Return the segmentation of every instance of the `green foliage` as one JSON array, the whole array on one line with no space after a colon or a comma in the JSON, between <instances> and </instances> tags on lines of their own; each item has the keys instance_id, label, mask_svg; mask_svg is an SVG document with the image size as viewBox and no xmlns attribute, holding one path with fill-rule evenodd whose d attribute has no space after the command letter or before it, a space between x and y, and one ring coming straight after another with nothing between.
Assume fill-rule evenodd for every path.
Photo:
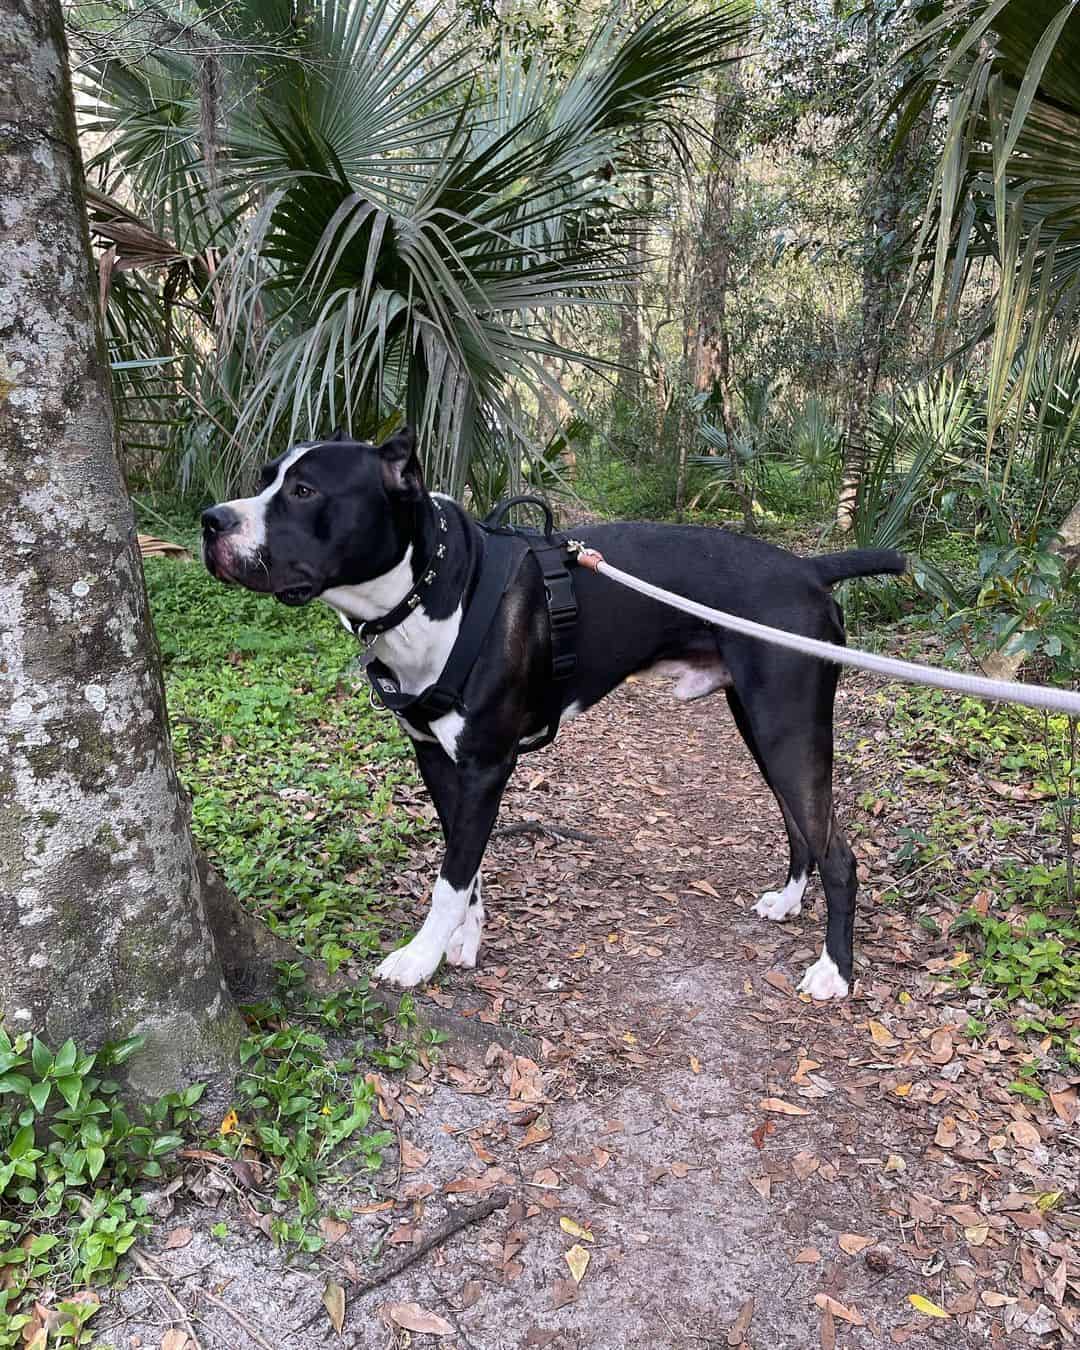
<instances>
[{"instance_id":1,"label":"green foliage","mask_svg":"<svg viewBox=\"0 0 1080 1350\"><path fill-rule=\"evenodd\" d=\"M201 1084L163 1097L134 1121L118 1101L118 1082L102 1074L123 1064L143 1043L137 1036L92 1054L81 1054L70 1038L55 1052L30 1032L12 1036L0 1025L0 1271L0 1347L16 1346L31 1318L30 1308L43 1289L62 1296L114 1278L119 1259L149 1227L145 1203L132 1192L137 1183L162 1177L164 1165L179 1146L203 1090ZM58 1304L62 1320L56 1344L77 1345L90 1338L83 1328L98 1302L75 1299Z\"/></svg>"},{"instance_id":2,"label":"green foliage","mask_svg":"<svg viewBox=\"0 0 1080 1350\"><path fill-rule=\"evenodd\" d=\"M198 566L151 558L145 568L154 623L162 653L173 738L180 776L193 797L193 829L198 841L238 898L302 951L325 960L332 970L376 951L385 891L412 845L431 836L435 822L426 805L394 806L395 792L410 792L417 779L411 756L394 719L372 708L363 676L350 670L357 645L327 608L312 605L298 612L241 589L223 587Z\"/></svg>"},{"instance_id":3,"label":"green foliage","mask_svg":"<svg viewBox=\"0 0 1080 1350\"><path fill-rule=\"evenodd\" d=\"M671 0L643 14L620 13L598 26L563 74L534 46L504 41L497 63L468 79L462 70L462 39L436 10L401 0L322 1L288 16L264 0L246 0L224 11L202 12L199 45L217 48L230 108L218 155L206 153L207 129L196 121L204 70L191 48L95 59L86 66L94 113L88 125L108 140L94 165L154 221L157 265L170 239L188 271L175 274L180 295L190 286L197 316L176 370L201 424L185 450L187 468L206 467L207 442L228 485L239 485L268 450L343 423L357 435L373 435L404 415L418 426L432 482L460 496L475 458L506 452L512 481L527 443L519 415L520 394L548 382L544 361L597 367L588 347L564 345L553 337L550 313L605 306L635 275L626 246L639 139L647 131L685 145L685 97L748 31L749 8L737 0L698 11ZM127 358L173 350L163 312L156 326L151 294L119 282L113 327L118 353ZM212 276L206 275L207 245L221 253ZM97 232L114 239L116 229L104 218Z\"/></svg>"},{"instance_id":4,"label":"green foliage","mask_svg":"<svg viewBox=\"0 0 1080 1350\"><path fill-rule=\"evenodd\" d=\"M917 879L922 890L962 908L949 926L949 936L967 949L970 958L949 971L960 988L981 990L991 1000L1043 1010L1039 1020L1058 1060L1074 1067L1080 1062L1080 1026L1074 1012L1080 993L1080 907L1070 889L1068 866L1070 837L1061 831L1062 811L1076 794L1076 735L1065 717L1047 718L1023 708L991 705L914 688L896 694L892 727L897 740L897 762L905 780L948 792L951 785L967 777L990 782L999 797L1028 803L1046 800L1050 808L1036 817L991 820L949 794L924 828L901 827L894 864L898 877ZM998 842L992 865L968 868L962 862L969 840L989 834ZM1042 1096L1036 1063L1021 1089L1029 1096ZM1041 861L1030 858L1033 829L1043 841ZM1052 852L1055 833L1059 836L1056 859Z\"/></svg>"},{"instance_id":5,"label":"green foliage","mask_svg":"<svg viewBox=\"0 0 1080 1350\"><path fill-rule=\"evenodd\" d=\"M388 1024L384 1006L368 994L366 982L322 999L304 988L301 971L282 965L278 991L269 1000L243 1009L252 1030L241 1046L241 1072L236 1085L236 1121L221 1138L221 1148L239 1154L252 1149L273 1167L275 1204L270 1211L269 1233L275 1241L312 1253L324 1246L314 1222L320 1210L319 1187L352 1184L357 1172L377 1170L393 1134L383 1129L368 1131L375 1100L374 1088L364 1074L370 1064L396 1070L407 1067L422 1052L408 1038L387 1039L395 1024ZM414 1020L407 1000L395 1025L406 1032Z\"/></svg>"}]
</instances>

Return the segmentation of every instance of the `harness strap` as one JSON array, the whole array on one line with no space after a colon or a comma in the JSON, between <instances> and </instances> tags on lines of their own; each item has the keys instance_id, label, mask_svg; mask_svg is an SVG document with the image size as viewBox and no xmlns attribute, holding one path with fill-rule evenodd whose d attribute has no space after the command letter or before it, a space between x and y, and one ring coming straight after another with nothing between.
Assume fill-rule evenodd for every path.
<instances>
[{"instance_id":1,"label":"harness strap","mask_svg":"<svg viewBox=\"0 0 1080 1350\"><path fill-rule=\"evenodd\" d=\"M418 694L404 694L393 672L377 658L368 663L367 672L372 689L386 707L397 714L413 713L429 721L452 711L464 712L462 691L486 638L505 591L511 582L525 551L514 536L482 535L465 594L476 577L475 589L465 608L458 636L437 682Z\"/></svg>"}]
</instances>

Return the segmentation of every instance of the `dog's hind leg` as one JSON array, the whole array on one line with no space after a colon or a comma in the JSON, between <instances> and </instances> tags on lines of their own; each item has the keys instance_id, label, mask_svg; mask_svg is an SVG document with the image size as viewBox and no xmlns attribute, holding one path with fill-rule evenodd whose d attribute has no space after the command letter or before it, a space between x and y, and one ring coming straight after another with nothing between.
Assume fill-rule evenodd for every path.
<instances>
[{"instance_id":1,"label":"dog's hind leg","mask_svg":"<svg viewBox=\"0 0 1080 1350\"><path fill-rule=\"evenodd\" d=\"M736 691L729 687L727 698L735 722L763 777L773 792L783 817L789 841L789 866L786 884L782 890L764 892L753 908L759 916L776 922L796 916L801 912L802 900L813 865L813 858L806 840L783 798L773 784L756 743L748 715Z\"/></svg>"},{"instance_id":2,"label":"dog's hind leg","mask_svg":"<svg viewBox=\"0 0 1080 1350\"><path fill-rule=\"evenodd\" d=\"M741 697L766 780L785 808L819 870L827 904L826 934L821 956L807 971L799 988L818 999L847 996L853 976L853 932L857 882L854 856L836 821L832 808L833 706L837 668L772 651L754 662L754 679L741 682Z\"/></svg>"},{"instance_id":3,"label":"dog's hind leg","mask_svg":"<svg viewBox=\"0 0 1080 1350\"><path fill-rule=\"evenodd\" d=\"M498 812L502 792L515 764L513 759L484 764L471 759L460 760L454 765L456 784L452 813L449 817L446 854L433 890L432 905L419 932L407 945L386 957L376 969L375 976L407 988L428 980L453 944L457 955L474 964L482 914L478 875L483 855ZM478 907L473 921L469 919L470 901ZM460 929L464 928L460 943L455 942Z\"/></svg>"}]
</instances>

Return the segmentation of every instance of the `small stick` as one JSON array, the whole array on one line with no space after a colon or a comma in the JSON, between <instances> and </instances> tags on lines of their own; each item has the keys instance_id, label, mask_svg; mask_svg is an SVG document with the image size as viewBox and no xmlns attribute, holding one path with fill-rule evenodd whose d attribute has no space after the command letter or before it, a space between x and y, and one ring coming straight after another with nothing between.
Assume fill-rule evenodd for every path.
<instances>
[{"instance_id":1,"label":"small stick","mask_svg":"<svg viewBox=\"0 0 1080 1350\"><path fill-rule=\"evenodd\" d=\"M269 1344L241 1314L204 1288L200 1287L196 1290L197 1296L204 1297L217 1307L239 1325L262 1350L274 1350Z\"/></svg>"},{"instance_id":2,"label":"small stick","mask_svg":"<svg viewBox=\"0 0 1080 1350\"><path fill-rule=\"evenodd\" d=\"M386 1267L371 1279L356 1286L356 1294L364 1294L394 1278L429 1252L469 1225L485 1218L495 1211L506 1207L510 1198L508 1191L495 1191L492 1195L452 1216L425 1238L418 1245L389 1263Z\"/></svg>"}]
</instances>

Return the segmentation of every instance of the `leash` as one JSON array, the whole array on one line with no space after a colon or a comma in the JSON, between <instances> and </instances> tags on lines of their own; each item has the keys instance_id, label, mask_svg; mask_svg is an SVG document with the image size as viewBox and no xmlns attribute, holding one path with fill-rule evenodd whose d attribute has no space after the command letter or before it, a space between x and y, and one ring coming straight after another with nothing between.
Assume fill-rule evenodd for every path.
<instances>
[{"instance_id":1,"label":"leash","mask_svg":"<svg viewBox=\"0 0 1080 1350\"><path fill-rule=\"evenodd\" d=\"M575 552L577 564L629 589L712 624L791 650L886 677L956 692L987 700L1010 702L1075 718L1080 717L1080 693L957 672L863 651L784 631L726 612L714 609L644 581L609 564L600 552L571 539L567 546Z\"/></svg>"}]
</instances>

